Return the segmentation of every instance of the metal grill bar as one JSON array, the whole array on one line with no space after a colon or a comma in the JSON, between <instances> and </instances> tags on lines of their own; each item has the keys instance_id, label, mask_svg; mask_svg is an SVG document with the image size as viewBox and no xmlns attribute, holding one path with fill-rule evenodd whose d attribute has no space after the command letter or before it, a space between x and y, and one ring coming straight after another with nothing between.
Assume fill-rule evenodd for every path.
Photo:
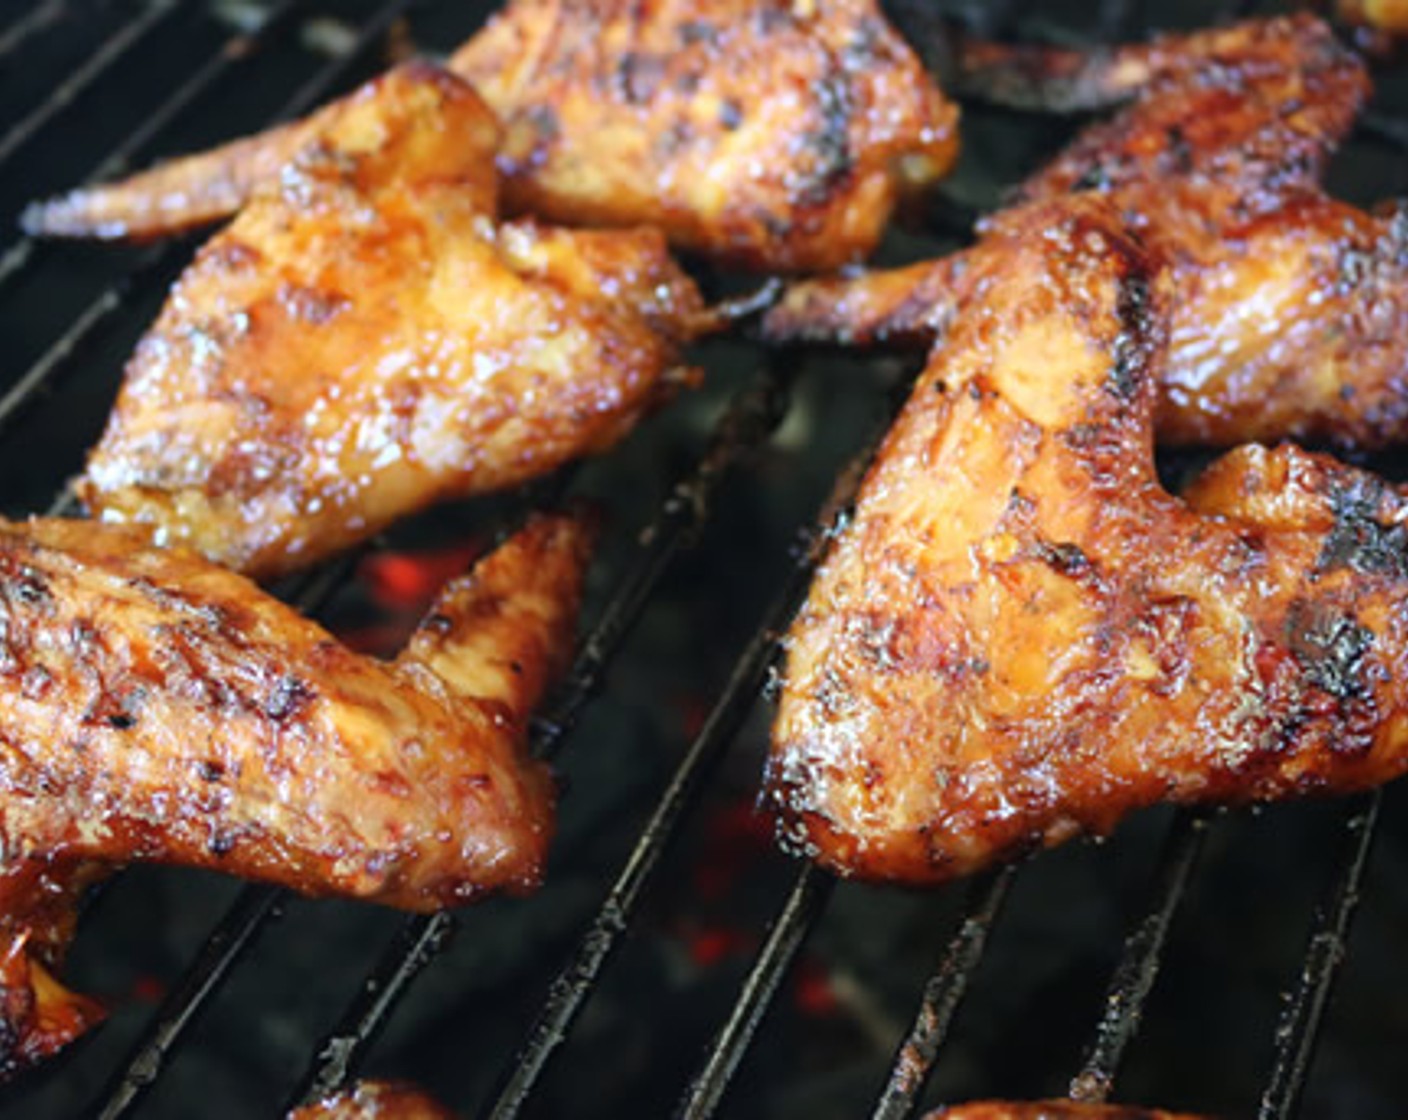
<instances>
[{"instance_id":1,"label":"metal grill bar","mask_svg":"<svg viewBox=\"0 0 1408 1120\"><path fill-rule=\"evenodd\" d=\"M809 862L803 865L729 1016L709 1050L700 1071L690 1083L676 1111L677 1120L705 1120L715 1112L772 1001L806 939L824 911L835 883L834 878Z\"/></svg>"},{"instance_id":2,"label":"metal grill bar","mask_svg":"<svg viewBox=\"0 0 1408 1120\"><path fill-rule=\"evenodd\" d=\"M393 1009L418 975L440 954L454 932L456 920L450 913L440 913L409 919L387 949L378 965L364 982L356 998L318 1050L316 1063L311 1065L290 1098L290 1108L319 1100L336 1092L348 1083L387 1022Z\"/></svg>"},{"instance_id":3,"label":"metal grill bar","mask_svg":"<svg viewBox=\"0 0 1408 1120\"><path fill-rule=\"evenodd\" d=\"M167 1056L193 1020L271 918L277 916L281 890L266 886L244 886L212 936L208 939L193 963L162 1003L145 1038L103 1097L103 1103L92 1111L102 1120L114 1120L130 1114L156 1081L165 1066Z\"/></svg>"},{"instance_id":4,"label":"metal grill bar","mask_svg":"<svg viewBox=\"0 0 1408 1120\"><path fill-rule=\"evenodd\" d=\"M126 24L114 35L106 39L90 58L55 88L47 100L8 130L0 140L0 167L4 166L14 155L145 39L159 28L163 22L177 10L177 0L149 0L149 6L141 15Z\"/></svg>"},{"instance_id":5,"label":"metal grill bar","mask_svg":"<svg viewBox=\"0 0 1408 1120\"><path fill-rule=\"evenodd\" d=\"M585 704L599 686L607 666L643 610L649 596L674 558L706 524L717 487L745 453L762 443L778 425L786 410L796 363L783 355L770 358L756 382L732 401L717 424L705 454L690 476L675 485L654 522L643 535L643 548L583 646L563 685L534 723L534 753L544 758L554 755Z\"/></svg>"},{"instance_id":6,"label":"metal grill bar","mask_svg":"<svg viewBox=\"0 0 1408 1120\"><path fill-rule=\"evenodd\" d=\"M1381 789L1354 799L1344 815L1336 865L1323 901L1317 908L1299 980L1276 1029L1276 1056L1258 1111L1258 1120L1286 1120L1294 1114L1307 1077L1332 990L1346 951L1348 934L1359 903L1360 890L1382 804Z\"/></svg>"},{"instance_id":7,"label":"metal grill bar","mask_svg":"<svg viewBox=\"0 0 1408 1120\"><path fill-rule=\"evenodd\" d=\"M771 434L784 415L796 363L778 355L765 365L760 377L732 400L717 423L705 453L688 477L676 484L643 538L640 552L580 650L573 667L545 714L534 721L534 753L544 758L555 754L635 622L673 558L706 523L716 489L736 463ZM295 1104L314 1100L342 1088L394 1007L395 999L373 1000L360 995L316 1052L318 1057L301 1080L291 1102ZM379 966L364 982L363 993L399 984L397 996L408 987L411 974L404 977L409 955L447 919L444 915L411 917ZM548 1038L535 1028L515 1076L522 1082L521 1100L536 1080L587 992L584 985L571 1005L558 1007L556 1014L564 1016L559 1030ZM641 855L651 831L649 825L621 878L640 877L642 886L650 867L630 871L638 857L652 865L659 854ZM606 923L612 943L636 901L632 898L617 912L623 917ZM612 946L597 943L602 955L593 977ZM533 1044L541 1038L552 1043L537 1051ZM555 983L549 998L548 1014L558 990ZM613 906L610 897L602 912ZM700 739L709 735L708 724Z\"/></svg>"},{"instance_id":8,"label":"metal grill bar","mask_svg":"<svg viewBox=\"0 0 1408 1120\"><path fill-rule=\"evenodd\" d=\"M66 0L44 0L5 29L0 35L0 59L13 52L36 34L59 20Z\"/></svg>"},{"instance_id":9,"label":"metal grill bar","mask_svg":"<svg viewBox=\"0 0 1408 1120\"><path fill-rule=\"evenodd\" d=\"M123 174L132 167L136 159L193 104L225 78L254 51L287 28L299 11L307 6L309 0L286 0L267 14L254 29L234 35L188 79L183 83L134 131L105 156L83 181L84 186ZM23 272L40 246L55 244L24 235L0 255L0 292Z\"/></svg>"},{"instance_id":10,"label":"metal grill bar","mask_svg":"<svg viewBox=\"0 0 1408 1120\"><path fill-rule=\"evenodd\" d=\"M1163 950L1172 921L1183 898L1204 841L1208 820L1206 814L1184 811L1175 818L1155 872L1155 885L1148 908L1125 939L1122 955L1108 987L1103 1014L1081 1070L1070 1086L1071 1099L1086 1102L1102 1102L1107 1098L1126 1049L1138 1031L1144 1005L1158 975Z\"/></svg>"},{"instance_id":11,"label":"metal grill bar","mask_svg":"<svg viewBox=\"0 0 1408 1120\"><path fill-rule=\"evenodd\" d=\"M912 1113L930 1076L951 1021L982 958L990 934L1017 873L1017 864L1010 864L991 873L975 885L961 922L945 949L938 968L926 985L912 1027L897 1051L888 1081L873 1113L874 1120L903 1120Z\"/></svg>"},{"instance_id":12,"label":"metal grill bar","mask_svg":"<svg viewBox=\"0 0 1408 1120\"><path fill-rule=\"evenodd\" d=\"M131 294L166 277L178 259L177 247L183 243L178 241L162 244L141 254L127 276L109 286L82 311L70 326L18 380L0 401L0 436L37 399L40 392L56 383L80 352L127 301ZM345 55L327 64L295 94L270 123L297 117L319 102L349 72L366 57L405 10L411 0L388 0L361 29L355 43Z\"/></svg>"},{"instance_id":13,"label":"metal grill bar","mask_svg":"<svg viewBox=\"0 0 1408 1120\"><path fill-rule=\"evenodd\" d=\"M1106 41L1118 42L1130 39L1137 26L1143 23L1140 0L1101 0L1097 29L1098 38Z\"/></svg>"}]
</instances>

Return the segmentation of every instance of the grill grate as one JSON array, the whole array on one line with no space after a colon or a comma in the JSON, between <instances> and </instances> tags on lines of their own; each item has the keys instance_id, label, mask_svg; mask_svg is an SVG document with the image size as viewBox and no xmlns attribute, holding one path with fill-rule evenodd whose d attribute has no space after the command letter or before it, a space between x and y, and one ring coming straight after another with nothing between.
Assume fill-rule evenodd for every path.
<instances>
[{"instance_id":1,"label":"grill grate","mask_svg":"<svg viewBox=\"0 0 1408 1120\"><path fill-rule=\"evenodd\" d=\"M666 852L742 730L776 660L777 638L801 599L836 512L846 505L861 472L845 470L814 528L805 532L765 613L598 908L566 960L483 1112L499 1120L524 1114L646 899ZM737 393L714 426L704 454L672 489L649 523L552 706L535 724L535 749L547 756L560 750L677 559L711 523L722 486L784 424L803 362L794 353L774 357ZM1376 792L1343 807L1339 848L1313 921L1298 981L1276 1028L1273 1060L1258 1115L1266 1120L1292 1116L1300 1099L1357 905L1383 800ZM1075 1099L1105 1100L1135 1036L1211 829L1209 815L1184 811L1174 816L1157 863L1147 904L1127 933L1100 1016L1069 1092ZM113 1118L132 1115L161 1076L189 1030L281 910L285 892L260 885L243 887L87 1113ZM807 939L827 912L836 881L810 865L798 865L750 968L677 1106L677 1115L696 1120L716 1113ZM1011 865L974 882L876 1102L875 1117L896 1120L913 1114L1015 883L1033 873ZM335 1025L315 1047L290 1099L298 1102L339 1087L356 1077L403 996L450 941L458 919L440 914L403 921ZM158 292L179 265L188 246L178 243L135 253L122 276L83 307L0 395L0 443L44 396L78 372L80 359L138 298ZM245 72L260 49L291 35L314 10L339 4L284 0L265 9L255 28L231 36L97 162L89 181L111 176L150 158L198 104ZM189 3L147 0L117 34L105 39L48 97L0 134L0 169L50 139L68 119L74 102L116 82L135 54ZM1148 6L1135 0L1102 0L1088 34L1055 27L1035 4L1007 0L984 6L975 21L984 32L1052 37L1080 44L1130 37L1145 22ZM274 119L295 117L348 83L379 49L411 0L365 5L349 49L319 67ZM0 61L63 29L67 0L47 0L0 29ZM22 237L0 253L0 296L5 296L58 251ZM315 614L344 585L353 565L341 562L307 581L293 596L300 608ZM1380 109L1361 122L1359 139L1408 150L1408 122ZM938 225L966 237L968 205L951 198L936 205ZM1241 15L1247 3L1223 3L1221 16ZM73 509L65 490L53 509Z\"/></svg>"}]
</instances>

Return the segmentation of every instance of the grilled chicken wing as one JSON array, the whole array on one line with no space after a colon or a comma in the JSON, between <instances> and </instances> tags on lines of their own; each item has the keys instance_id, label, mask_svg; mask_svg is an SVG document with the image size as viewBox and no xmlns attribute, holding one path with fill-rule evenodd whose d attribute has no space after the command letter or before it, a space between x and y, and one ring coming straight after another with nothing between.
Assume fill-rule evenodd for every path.
<instances>
[{"instance_id":1,"label":"grilled chicken wing","mask_svg":"<svg viewBox=\"0 0 1408 1120\"><path fill-rule=\"evenodd\" d=\"M992 1101L978 1102L941 1108L928 1114L925 1120L1198 1120L1190 1115L1118 1105L1096 1104L1085 1104L1064 1100L1053 1100L1044 1102L1020 1103Z\"/></svg>"},{"instance_id":2,"label":"grilled chicken wing","mask_svg":"<svg viewBox=\"0 0 1408 1120\"><path fill-rule=\"evenodd\" d=\"M1133 95L1136 102L1108 122L1094 125L1018 191L1012 209L985 221L978 244L952 258L895 271L797 285L765 328L776 339L919 342L936 338L1004 243L1003 227L1025 208L1082 193L1103 195L1174 263L1170 358L1162 368L1156 427L1162 443L1219 445L1291 437L1362 448L1381 446L1408 436L1408 219L1397 212L1370 214L1327 197L1316 185L1329 153L1350 126L1369 89L1363 67L1315 19L1299 18L1245 24L1094 56L993 47L1003 62L972 63L985 88L1013 102L1032 96L1086 107Z\"/></svg>"},{"instance_id":3,"label":"grilled chicken wing","mask_svg":"<svg viewBox=\"0 0 1408 1120\"><path fill-rule=\"evenodd\" d=\"M644 6L620 0L513 0L453 56L450 67L471 81L507 125L500 161L509 209L555 220L593 225L658 225L674 244L723 262L768 270L820 270L862 258L875 246L898 200L944 175L956 156L956 113L872 0L711 0L704 4L674 0ZM32 233L73 236L149 236L205 222L235 211L256 183L281 167L317 125L316 118L162 166L126 181L84 190L28 209L24 222Z\"/></svg>"},{"instance_id":4,"label":"grilled chicken wing","mask_svg":"<svg viewBox=\"0 0 1408 1120\"><path fill-rule=\"evenodd\" d=\"M352 1088L291 1112L286 1120L454 1120L453 1114L414 1087L393 1083L367 1081L359 1083Z\"/></svg>"},{"instance_id":5,"label":"grilled chicken wing","mask_svg":"<svg viewBox=\"0 0 1408 1120\"><path fill-rule=\"evenodd\" d=\"M384 664L350 652L323 630L243 579L185 550L153 550L137 529L70 521L0 522L0 707L0 833L5 841L0 880L0 1073L12 1073L58 1049L98 1016L94 1004L61 988L51 975L72 933L75 895L104 869L139 859L218 869L309 893L345 895L414 910L433 910L496 890L527 891L538 883L553 822L553 789L546 768L525 755L527 716L569 653L590 533L579 519L543 516L447 588L397 661Z\"/></svg>"},{"instance_id":6,"label":"grilled chicken wing","mask_svg":"<svg viewBox=\"0 0 1408 1120\"><path fill-rule=\"evenodd\" d=\"M107 520L153 523L162 540L188 543L227 566L264 578L309 564L439 500L510 486L612 445L689 374L679 368L681 343L703 323L701 298L654 231L573 232L530 224L495 224L494 119L468 85L444 72L416 65L392 72L336 108L278 176L264 182L240 216L201 251L131 360L113 415L78 487L86 506Z\"/></svg>"},{"instance_id":7,"label":"grilled chicken wing","mask_svg":"<svg viewBox=\"0 0 1408 1120\"><path fill-rule=\"evenodd\" d=\"M792 630L767 786L784 842L844 874L917 882L938 882L1083 831L1108 832L1129 811L1158 802L1243 802L1376 786L1408 770L1408 585L1407 498L1372 475L1293 448L1246 447L1224 456L1180 502L1161 489L1153 467L1151 415L1175 286L1102 198L1086 197L1033 209L973 279L977 294L954 321L866 478L854 516L826 561Z\"/></svg>"}]
</instances>

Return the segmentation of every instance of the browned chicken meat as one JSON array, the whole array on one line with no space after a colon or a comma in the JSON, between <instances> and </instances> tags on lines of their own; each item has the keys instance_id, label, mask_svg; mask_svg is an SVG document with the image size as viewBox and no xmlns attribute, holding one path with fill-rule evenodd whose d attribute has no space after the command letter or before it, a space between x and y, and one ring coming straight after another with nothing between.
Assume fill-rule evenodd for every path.
<instances>
[{"instance_id":1,"label":"browned chicken meat","mask_svg":"<svg viewBox=\"0 0 1408 1120\"><path fill-rule=\"evenodd\" d=\"M1085 1104L1061 1100L1020 1103L992 1101L978 1102L941 1108L928 1114L925 1120L1199 1120L1191 1115L1119 1105Z\"/></svg>"},{"instance_id":2,"label":"browned chicken meat","mask_svg":"<svg viewBox=\"0 0 1408 1120\"><path fill-rule=\"evenodd\" d=\"M924 341L937 337L1005 243L1004 226L1026 208L1078 193L1101 194L1172 261L1175 289L1169 359L1162 366L1156 425L1162 443L1219 445L1292 437L1361 448L1378 447L1408 435L1408 219L1397 213L1370 214L1327 197L1317 185L1327 157L1352 123L1370 87L1362 65L1311 17L1241 24L1091 56L1044 49L992 47L969 52L970 81L1005 100L1093 106L1132 96L1135 101L1109 121L1093 125L1017 192L1013 208L986 221L976 247L949 258L896 271L797 285L767 325L774 339Z\"/></svg>"},{"instance_id":3,"label":"browned chicken meat","mask_svg":"<svg viewBox=\"0 0 1408 1120\"><path fill-rule=\"evenodd\" d=\"M528 891L539 881L553 824L553 787L546 767L526 757L527 715L569 655L590 533L580 519L542 516L446 589L398 659L386 664L352 653L323 630L245 580L186 550L153 550L137 529L55 520L0 524L0 737L0 833L6 841L0 871L0 1074L11 1074L60 1048L100 1014L92 1003L61 988L52 974L73 932L75 895L105 869L138 860L217 869L312 894L349 896L414 910L434 910L497 890Z\"/></svg>"},{"instance_id":4,"label":"browned chicken meat","mask_svg":"<svg viewBox=\"0 0 1408 1120\"><path fill-rule=\"evenodd\" d=\"M445 72L420 64L392 72L329 111L279 175L265 181L236 220L199 252L129 364L115 410L77 489L88 508L106 520L154 524L161 543L186 542L220 563L262 578L310 564L438 501L513 485L613 444L684 379L680 347L705 321L700 296L652 230L585 232L495 221L497 123L468 84Z\"/></svg>"},{"instance_id":5,"label":"browned chicken meat","mask_svg":"<svg viewBox=\"0 0 1408 1120\"><path fill-rule=\"evenodd\" d=\"M920 883L941 881L1086 831L1106 833L1130 811L1159 802L1236 803L1371 788L1408 770L1408 498L1371 474L1292 448L1243 447L1218 460L1180 501L1162 489L1154 471L1152 414L1176 284L1104 200L1094 196L1028 209L1025 225L1008 225L1002 250L975 260L975 296L955 319L865 479L854 515L824 563L791 632L767 786L785 844L846 875Z\"/></svg>"},{"instance_id":6,"label":"browned chicken meat","mask_svg":"<svg viewBox=\"0 0 1408 1120\"><path fill-rule=\"evenodd\" d=\"M898 200L943 176L957 155L956 113L872 0L673 0L645 5L620 0L512 0L451 58L451 68L471 81L507 125L499 160L509 209L563 222L613 226L658 225L674 244L729 264L772 270L821 270L862 258L874 248ZM29 209L24 224L33 233L75 236L152 236L233 213L255 184L278 170L318 124L316 118L164 166L126 181L81 191ZM483 155L471 134L472 158Z\"/></svg>"},{"instance_id":7,"label":"browned chicken meat","mask_svg":"<svg viewBox=\"0 0 1408 1120\"><path fill-rule=\"evenodd\" d=\"M290 1113L287 1120L454 1120L453 1115L427 1095L410 1086L384 1082L362 1082L347 1090L328 1097L314 1104L301 1107Z\"/></svg>"}]
</instances>

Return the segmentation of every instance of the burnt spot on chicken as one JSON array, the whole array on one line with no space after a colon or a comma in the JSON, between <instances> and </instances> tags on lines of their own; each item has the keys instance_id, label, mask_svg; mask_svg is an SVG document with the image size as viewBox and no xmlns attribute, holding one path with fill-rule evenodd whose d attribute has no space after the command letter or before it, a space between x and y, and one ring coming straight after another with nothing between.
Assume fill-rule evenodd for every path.
<instances>
[{"instance_id":1,"label":"burnt spot on chicken","mask_svg":"<svg viewBox=\"0 0 1408 1120\"><path fill-rule=\"evenodd\" d=\"M1352 614L1326 607L1317 603L1298 602L1292 605L1286 620L1286 640L1305 677L1311 684L1339 700L1345 701L1364 696L1369 690L1369 683L1364 678L1365 658L1374 646L1374 634L1359 623Z\"/></svg>"},{"instance_id":2,"label":"burnt spot on chicken","mask_svg":"<svg viewBox=\"0 0 1408 1120\"><path fill-rule=\"evenodd\" d=\"M286 722L299 716L316 699L316 692L310 683L294 675L284 675L279 679L270 693L263 707L264 714L270 719L278 723Z\"/></svg>"},{"instance_id":3,"label":"burnt spot on chicken","mask_svg":"<svg viewBox=\"0 0 1408 1120\"><path fill-rule=\"evenodd\" d=\"M1408 532L1400 519L1385 523L1381 514L1389 488L1383 481L1369 476L1357 476L1347 482L1333 484L1328 492L1334 519L1333 526L1322 547L1316 569L1325 574L1341 567L1363 573L1383 572L1401 577L1408 576Z\"/></svg>"},{"instance_id":4,"label":"burnt spot on chicken","mask_svg":"<svg viewBox=\"0 0 1408 1120\"><path fill-rule=\"evenodd\" d=\"M1109 381L1111 389L1121 400L1130 400L1143 379L1140 375L1141 368L1149 362L1147 318L1150 305L1148 284L1143 277L1133 275L1121 279L1118 289L1117 312L1121 321L1128 325L1128 329L1121 332L1116 339Z\"/></svg>"},{"instance_id":5,"label":"burnt spot on chicken","mask_svg":"<svg viewBox=\"0 0 1408 1120\"><path fill-rule=\"evenodd\" d=\"M821 78L812 89L816 99L817 126L803 135L802 144L811 157L805 170L793 183L797 201L803 208L822 204L852 170L853 164L850 146L851 119L854 109L850 81L844 73L832 71Z\"/></svg>"}]
</instances>

